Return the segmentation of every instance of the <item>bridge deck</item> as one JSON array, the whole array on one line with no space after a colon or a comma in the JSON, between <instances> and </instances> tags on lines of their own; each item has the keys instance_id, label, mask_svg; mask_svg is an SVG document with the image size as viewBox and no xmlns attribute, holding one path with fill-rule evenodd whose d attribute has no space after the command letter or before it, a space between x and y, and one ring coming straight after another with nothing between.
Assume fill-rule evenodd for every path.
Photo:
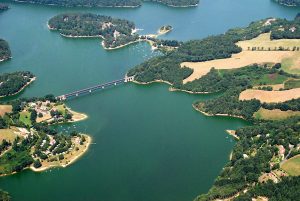
<instances>
[{"instance_id":1,"label":"bridge deck","mask_svg":"<svg viewBox=\"0 0 300 201\"><path fill-rule=\"evenodd\" d=\"M124 83L129 82L134 80L134 77L129 77L125 76L127 77L117 80L116 80L102 84L97 85L83 89L79 90L69 93L62 95L57 97L58 100L65 100L69 98L76 97L84 94L91 93L97 90L104 89L107 87L114 86Z\"/></svg>"}]
</instances>

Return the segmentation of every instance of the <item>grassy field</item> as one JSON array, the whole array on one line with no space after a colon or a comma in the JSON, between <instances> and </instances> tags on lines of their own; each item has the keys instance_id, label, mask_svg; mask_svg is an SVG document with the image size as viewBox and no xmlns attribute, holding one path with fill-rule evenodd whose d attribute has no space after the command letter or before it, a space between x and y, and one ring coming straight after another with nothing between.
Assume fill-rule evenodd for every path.
<instances>
[{"instance_id":1,"label":"grassy field","mask_svg":"<svg viewBox=\"0 0 300 201\"><path fill-rule=\"evenodd\" d=\"M300 88L295 88L297 89L293 89L281 91L268 91L252 89L248 89L240 93L239 100L247 100L256 99L261 101L259 102L274 103L283 102L294 99L300 98Z\"/></svg>"},{"instance_id":2,"label":"grassy field","mask_svg":"<svg viewBox=\"0 0 300 201\"><path fill-rule=\"evenodd\" d=\"M30 119L30 115L31 113L27 111L22 111L21 113L20 111L20 116L19 120L25 124L26 125L31 126L32 124L31 120Z\"/></svg>"},{"instance_id":3,"label":"grassy field","mask_svg":"<svg viewBox=\"0 0 300 201\"><path fill-rule=\"evenodd\" d=\"M295 156L291 158L285 162L281 165L281 168L289 174L289 175L294 176L299 176L300 174L300 155L296 155L298 156Z\"/></svg>"},{"instance_id":4,"label":"grassy field","mask_svg":"<svg viewBox=\"0 0 300 201\"><path fill-rule=\"evenodd\" d=\"M286 81L284 84L284 88L287 89L300 88L300 80L298 79L293 79Z\"/></svg>"},{"instance_id":5,"label":"grassy field","mask_svg":"<svg viewBox=\"0 0 300 201\"><path fill-rule=\"evenodd\" d=\"M270 110L262 108L261 108L256 112L255 112L253 116L257 119L270 120L281 120L286 119L293 116L300 116L300 111L282 111L278 109Z\"/></svg>"},{"instance_id":6,"label":"grassy field","mask_svg":"<svg viewBox=\"0 0 300 201\"><path fill-rule=\"evenodd\" d=\"M9 113L12 112L12 106L10 105L0 105L0 116L4 116L5 113Z\"/></svg>"},{"instance_id":7,"label":"grassy field","mask_svg":"<svg viewBox=\"0 0 300 201\"><path fill-rule=\"evenodd\" d=\"M0 129L0 142L1 144L4 138L7 142L8 141L13 142L15 140L17 136L12 129Z\"/></svg>"}]
</instances>

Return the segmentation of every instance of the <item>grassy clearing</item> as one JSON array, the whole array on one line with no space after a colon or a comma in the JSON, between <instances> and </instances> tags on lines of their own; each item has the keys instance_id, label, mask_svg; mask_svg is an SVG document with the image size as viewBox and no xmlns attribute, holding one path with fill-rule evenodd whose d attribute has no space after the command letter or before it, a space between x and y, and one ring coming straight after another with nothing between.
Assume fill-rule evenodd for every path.
<instances>
[{"instance_id":1,"label":"grassy clearing","mask_svg":"<svg viewBox=\"0 0 300 201\"><path fill-rule=\"evenodd\" d=\"M295 88L297 89L293 89L281 91L268 91L252 89L248 89L240 93L239 100L247 100L256 99L260 101L260 102L271 103L276 103L283 102L294 99L300 98L300 88Z\"/></svg>"},{"instance_id":2,"label":"grassy clearing","mask_svg":"<svg viewBox=\"0 0 300 201\"><path fill-rule=\"evenodd\" d=\"M30 117L31 113L27 111L23 111L19 113L21 114L20 115L19 120L22 122L26 125L31 126L32 124L31 119L30 121Z\"/></svg>"},{"instance_id":3,"label":"grassy clearing","mask_svg":"<svg viewBox=\"0 0 300 201\"><path fill-rule=\"evenodd\" d=\"M7 141L13 142L16 138L17 136L12 129L0 129L0 142L1 144L4 139Z\"/></svg>"},{"instance_id":4,"label":"grassy clearing","mask_svg":"<svg viewBox=\"0 0 300 201\"><path fill-rule=\"evenodd\" d=\"M293 116L300 116L300 112L298 111L282 111L278 109L270 110L262 108L261 108L256 112L255 112L253 116L257 119L270 120L281 120L286 119Z\"/></svg>"},{"instance_id":5,"label":"grassy clearing","mask_svg":"<svg viewBox=\"0 0 300 201\"><path fill-rule=\"evenodd\" d=\"M60 112L64 115L65 115L66 111L65 105L58 105L54 107L54 108Z\"/></svg>"},{"instance_id":6,"label":"grassy clearing","mask_svg":"<svg viewBox=\"0 0 300 201\"><path fill-rule=\"evenodd\" d=\"M300 155L296 155L298 156L295 156L291 158L285 162L281 165L281 168L289 174L289 175L294 176L299 176L300 174Z\"/></svg>"},{"instance_id":7,"label":"grassy clearing","mask_svg":"<svg viewBox=\"0 0 300 201\"><path fill-rule=\"evenodd\" d=\"M293 79L286 81L284 84L284 88L287 89L300 88L300 80L298 79Z\"/></svg>"},{"instance_id":8,"label":"grassy clearing","mask_svg":"<svg viewBox=\"0 0 300 201\"><path fill-rule=\"evenodd\" d=\"M4 116L5 113L9 113L12 112L12 106L10 105L0 105L0 116Z\"/></svg>"}]
</instances>

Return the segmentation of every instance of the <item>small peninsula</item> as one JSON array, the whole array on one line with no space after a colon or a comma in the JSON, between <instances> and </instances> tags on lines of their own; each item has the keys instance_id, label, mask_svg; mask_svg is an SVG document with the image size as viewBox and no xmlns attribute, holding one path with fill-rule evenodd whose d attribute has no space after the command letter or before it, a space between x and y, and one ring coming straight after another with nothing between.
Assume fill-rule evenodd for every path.
<instances>
[{"instance_id":1,"label":"small peninsula","mask_svg":"<svg viewBox=\"0 0 300 201\"><path fill-rule=\"evenodd\" d=\"M137 66L129 71L127 75L135 77L135 83L148 84L155 82L163 82L169 84L171 91L180 91L199 94L218 93L216 97L206 100L200 100L193 103L193 108L207 116L225 116L244 119L252 125L229 132L234 135L236 142L229 161L222 170L209 191L196 197L194 201L225 200L243 201L248 200L281 200L282 196L291 200L298 198L296 193L300 186L300 168L296 165L299 161L300 151L300 101L299 94L294 92L300 90L300 74L297 55L300 48L299 42L300 34L300 21L298 15L292 20L270 18L253 22L248 27L231 29L224 34L208 37L203 39L184 42L177 48L162 56L155 57ZM279 97L275 94L285 94Z\"/></svg>"},{"instance_id":2,"label":"small peninsula","mask_svg":"<svg viewBox=\"0 0 300 201\"><path fill-rule=\"evenodd\" d=\"M7 60L11 58L11 52L10 48L8 44L5 40L1 39L0 40L0 62Z\"/></svg>"},{"instance_id":3,"label":"small peninsula","mask_svg":"<svg viewBox=\"0 0 300 201\"><path fill-rule=\"evenodd\" d=\"M143 2L143 0L10 0L12 1L25 3L29 3L47 5L55 6L70 7L116 7L131 8L135 8L141 6ZM148 0L152 2L157 2L172 7L186 7L197 6L199 2L199 0Z\"/></svg>"},{"instance_id":4,"label":"small peninsula","mask_svg":"<svg viewBox=\"0 0 300 201\"><path fill-rule=\"evenodd\" d=\"M71 14L64 14L58 15L52 18L48 22L48 26L50 30L58 31L61 35L65 37L76 38L83 38L98 37L103 39L102 44L103 48L107 50L111 50L121 48L133 43L144 41L149 42L154 49L163 47L176 48L181 44L176 41L162 40L158 40L157 37L158 35L143 35L141 36L136 33L137 30L134 23L127 20L114 18L107 16L99 15L88 13L73 13ZM171 30L171 26L162 27L164 33L160 33L160 35L166 33Z\"/></svg>"},{"instance_id":5,"label":"small peninsula","mask_svg":"<svg viewBox=\"0 0 300 201\"><path fill-rule=\"evenodd\" d=\"M5 176L19 172L26 168L30 168L34 171L42 171L54 167L65 167L71 164L86 152L91 142L91 136L73 131L68 134L58 132L48 125L52 124L80 121L88 117L83 114L77 113L68 108L61 102L57 101L53 95L48 95L41 98L25 98L14 100L0 106L0 132L1 136L0 153L0 176Z\"/></svg>"},{"instance_id":6,"label":"small peninsula","mask_svg":"<svg viewBox=\"0 0 300 201\"><path fill-rule=\"evenodd\" d=\"M0 77L0 97L4 97L11 96L15 95L19 93L23 90L35 80L36 78L31 72L27 71L22 71L18 72L9 73L1 74Z\"/></svg>"}]
</instances>

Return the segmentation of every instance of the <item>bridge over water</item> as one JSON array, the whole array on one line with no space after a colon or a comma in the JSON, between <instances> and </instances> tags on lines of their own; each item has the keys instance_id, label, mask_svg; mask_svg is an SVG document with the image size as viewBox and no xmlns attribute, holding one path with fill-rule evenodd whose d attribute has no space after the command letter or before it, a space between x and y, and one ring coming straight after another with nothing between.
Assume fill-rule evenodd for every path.
<instances>
[{"instance_id":1,"label":"bridge over water","mask_svg":"<svg viewBox=\"0 0 300 201\"><path fill-rule=\"evenodd\" d=\"M76 97L87 94L89 94L96 91L108 88L108 87L117 86L117 85L133 81L134 79L134 77L132 76L129 77L125 76L124 78L120 79L105 83L97 85L83 89L72 92L58 96L59 97L55 97L59 100L65 100Z\"/></svg>"}]
</instances>

